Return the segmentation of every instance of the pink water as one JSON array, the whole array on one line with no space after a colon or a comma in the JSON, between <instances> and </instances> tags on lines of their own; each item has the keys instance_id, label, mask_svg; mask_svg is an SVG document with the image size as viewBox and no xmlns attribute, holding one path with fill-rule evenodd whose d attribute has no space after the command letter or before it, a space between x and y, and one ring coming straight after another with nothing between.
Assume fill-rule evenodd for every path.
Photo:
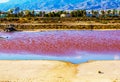
<instances>
[{"instance_id":1,"label":"pink water","mask_svg":"<svg viewBox=\"0 0 120 82\"><path fill-rule=\"evenodd\" d=\"M5 33L0 33L0 37L4 37L4 39L0 39L0 53L14 54L22 54L27 53L30 55L36 55L61 57L73 57L77 56L78 57L86 55L86 54L90 56L90 54L99 55L115 55L119 56L120 54L120 31L76 31L72 30L74 31L60 31L42 32L23 32Z\"/></svg>"}]
</instances>

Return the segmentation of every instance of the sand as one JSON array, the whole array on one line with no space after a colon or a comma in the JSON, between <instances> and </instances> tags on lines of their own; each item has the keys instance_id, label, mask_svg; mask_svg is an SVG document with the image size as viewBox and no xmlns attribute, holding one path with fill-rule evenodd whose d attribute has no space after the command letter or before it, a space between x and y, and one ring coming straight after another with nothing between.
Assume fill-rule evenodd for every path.
<instances>
[{"instance_id":1,"label":"sand","mask_svg":"<svg viewBox=\"0 0 120 82\"><path fill-rule=\"evenodd\" d=\"M92 61L94 62L83 63L85 64L80 64L77 68L78 71L76 81L74 82L120 82L120 61Z\"/></svg>"},{"instance_id":2,"label":"sand","mask_svg":"<svg viewBox=\"0 0 120 82\"><path fill-rule=\"evenodd\" d=\"M95 61L79 64L72 64L67 62L55 61L48 61L42 60L38 61L32 60L22 61L24 60L18 61L10 61L6 60L2 61L1 59L0 64L0 82L120 82L120 61Z\"/></svg>"},{"instance_id":3,"label":"sand","mask_svg":"<svg viewBox=\"0 0 120 82\"><path fill-rule=\"evenodd\" d=\"M75 77L76 69L73 64L67 63L56 61L0 61L0 81L6 82L10 81L11 82L71 82L72 78Z\"/></svg>"}]
</instances>

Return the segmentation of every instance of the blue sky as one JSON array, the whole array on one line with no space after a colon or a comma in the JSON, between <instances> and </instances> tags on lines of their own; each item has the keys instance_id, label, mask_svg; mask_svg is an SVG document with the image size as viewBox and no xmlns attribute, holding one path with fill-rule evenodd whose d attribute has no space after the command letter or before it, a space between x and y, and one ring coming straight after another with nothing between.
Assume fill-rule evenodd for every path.
<instances>
[{"instance_id":1,"label":"blue sky","mask_svg":"<svg viewBox=\"0 0 120 82\"><path fill-rule=\"evenodd\" d=\"M0 0L0 3L4 3L10 1L8 0Z\"/></svg>"}]
</instances>

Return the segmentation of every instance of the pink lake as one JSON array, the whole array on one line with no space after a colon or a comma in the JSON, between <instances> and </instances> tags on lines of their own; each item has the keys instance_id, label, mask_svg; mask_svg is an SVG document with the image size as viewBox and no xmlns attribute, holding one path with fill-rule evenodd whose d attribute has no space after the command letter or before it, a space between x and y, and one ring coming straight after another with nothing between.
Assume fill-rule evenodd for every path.
<instances>
[{"instance_id":1,"label":"pink lake","mask_svg":"<svg viewBox=\"0 0 120 82\"><path fill-rule=\"evenodd\" d=\"M74 63L78 63L82 61L95 60L106 60L119 59L120 53L120 32L119 30L103 31L91 31L87 30L81 31L71 30L73 31L57 31L39 32L20 32L8 33L0 32L0 54L1 58L0 59L44 59L69 61Z\"/></svg>"}]
</instances>

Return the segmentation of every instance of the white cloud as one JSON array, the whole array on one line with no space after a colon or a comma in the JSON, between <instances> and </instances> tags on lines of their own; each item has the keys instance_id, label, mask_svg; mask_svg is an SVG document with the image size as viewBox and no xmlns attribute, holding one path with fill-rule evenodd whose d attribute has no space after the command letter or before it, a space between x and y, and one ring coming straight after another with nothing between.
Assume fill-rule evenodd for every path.
<instances>
[{"instance_id":1,"label":"white cloud","mask_svg":"<svg viewBox=\"0 0 120 82\"><path fill-rule=\"evenodd\" d=\"M8 0L0 0L0 3L4 3L10 1Z\"/></svg>"}]
</instances>

